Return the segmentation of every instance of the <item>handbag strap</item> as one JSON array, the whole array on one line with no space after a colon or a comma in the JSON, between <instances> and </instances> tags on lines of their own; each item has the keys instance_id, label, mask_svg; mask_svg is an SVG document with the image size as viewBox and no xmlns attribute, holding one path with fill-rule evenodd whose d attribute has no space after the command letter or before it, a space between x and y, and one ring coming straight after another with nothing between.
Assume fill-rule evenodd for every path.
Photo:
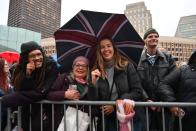
<instances>
[{"instance_id":1,"label":"handbag strap","mask_svg":"<svg viewBox=\"0 0 196 131\"><path fill-rule=\"evenodd\" d=\"M112 93L114 84L114 80L113 79L111 90L110 91L108 100L112 99L111 98Z\"/></svg>"}]
</instances>

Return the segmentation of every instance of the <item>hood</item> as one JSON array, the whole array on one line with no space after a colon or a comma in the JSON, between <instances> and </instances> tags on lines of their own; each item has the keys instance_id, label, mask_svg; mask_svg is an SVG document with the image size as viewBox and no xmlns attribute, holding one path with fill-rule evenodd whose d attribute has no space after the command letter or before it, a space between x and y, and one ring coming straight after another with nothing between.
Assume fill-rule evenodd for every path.
<instances>
[{"instance_id":1,"label":"hood","mask_svg":"<svg viewBox=\"0 0 196 131\"><path fill-rule=\"evenodd\" d=\"M188 65L196 65L196 51L194 51L190 57L188 61Z\"/></svg>"}]
</instances>

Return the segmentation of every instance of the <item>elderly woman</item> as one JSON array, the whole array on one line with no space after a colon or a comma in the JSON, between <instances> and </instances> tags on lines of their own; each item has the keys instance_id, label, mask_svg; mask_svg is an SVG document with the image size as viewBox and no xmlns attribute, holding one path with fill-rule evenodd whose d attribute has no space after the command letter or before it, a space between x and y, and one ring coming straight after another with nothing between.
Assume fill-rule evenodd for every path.
<instances>
[{"instance_id":1,"label":"elderly woman","mask_svg":"<svg viewBox=\"0 0 196 131\"><path fill-rule=\"evenodd\" d=\"M48 94L47 98L50 100L58 101L69 100L93 100L97 99L94 96L95 92L94 88L88 88L88 83L89 63L88 59L82 56L79 56L73 61L72 70L68 75L65 73L60 75L57 79L53 86L51 91ZM64 114L63 113L63 108L59 108L57 107L54 111L58 113L55 113L55 130L59 124L61 119ZM84 108L84 112L88 112L87 108Z\"/></svg>"}]
</instances>

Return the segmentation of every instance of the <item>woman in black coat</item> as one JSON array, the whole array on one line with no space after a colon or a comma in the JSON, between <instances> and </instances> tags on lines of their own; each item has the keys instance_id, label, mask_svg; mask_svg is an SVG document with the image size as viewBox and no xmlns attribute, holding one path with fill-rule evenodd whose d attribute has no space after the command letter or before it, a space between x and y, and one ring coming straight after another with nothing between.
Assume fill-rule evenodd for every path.
<instances>
[{"instance_id":1,"label":"woman in black coat","mask_svg":"<svg viewBox=\"0 0 196 131\"><path fill-rule=\"evenodd\" d=\"M173 102L196 102L196 83L195 85L196 77L196 50L191 56L189 60L187 65L182 66L178 69L173 72L169 75L161 82L159 87L156 94L160 96L162 101ZM196 117L196 108L192 107L183 107L181 108L185 111L185 115L182 120L182 131L196 131L196 123L195 125ZM171 107L170 110L171 111L173 115L178 116L180 108L176 107ZM178 119L176 119L175 124L175 131L179 131Z\"/></svg>"},{"instance_id":2,"label":"woman in black coat","mask_svg":"<svg viewBox=\"0 0 196 131\"><path fill-rule=\"evenodd\" d=\"M141 84L137 73L132 63L125 57L120 54L113 41L109 38L103 38L98 45L96 54L97 58L94 68L94 69L91 73L93 86L95 86L97 90L97 96L98 100L105 101L114 101L118 99L131 99L136 101L142 99L142 95ZM105 122L105 130L108 131L117 131L116 114L115 107L112 105L104 105L100 107L104 112L105 118L104 116ZM98 124L98 130L102 130L102 115L100 110L100 112Z\"/></svg>"}]
</instances>

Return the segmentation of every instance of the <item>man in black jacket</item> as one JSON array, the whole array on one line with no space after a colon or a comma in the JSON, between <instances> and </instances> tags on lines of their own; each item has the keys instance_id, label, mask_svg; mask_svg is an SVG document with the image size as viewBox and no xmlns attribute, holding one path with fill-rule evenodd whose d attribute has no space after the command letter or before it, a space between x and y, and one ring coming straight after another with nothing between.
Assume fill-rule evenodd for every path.
<instances>
[{"instance_id":1,"label":"man in black jacket","mask_svg":"<svg viewBox=\"0 0 196 131\"><path fill-rule=\"evenodd\" d=\"M162 101L173 102L191 102L195 103L196 101L196 83L195 85L196 77L196 50L191 56L187 65L184 65L170 74L161 82L159 87L157 91L157 93L160 97ZM185 114L185 115L182 120L182 131L195 131L196 129L196 123L195 125L196 117L196 108L194 107L183 107L182 106L183 110L178 107L171 107L170 110L174 116L178 116L181 114L178 114L184 110ZM179 120L180 119L176 118L175 123L175 127L174 129L175 131L179 131L179 124L178 126Z\"/></svg>"},{"instance_id":2,"label":"man in black jacket","mask_svg":"<svg viewBox=\"0 0 196 131\"><path fill-rule=\"evenodd\" d=\"M175 60L173 59L171 55L166 53L167 52L161 52L157 47L159 40L159 36L158 32L154 29L153 28L149 28L145 33L144 35L145 47L144 51L143 51L137 68L142 84L144 90L143 92L144 96L144 100L149 102L158 101L160 100L158 96L157 97L155 92L157 88L160 81L171 72L176 68ZM162 119L160 111L160 108L152 107L151 106L149 113L150 126L150 130L157 131L163 130L162 129ZM166 117L166 129L169 130L169 119L168 121ZM164 113L167 114L167 112Z\"/></svg>"},{"instance_id":3,"label":"man in black jacket","mask_svg":"<svg viewBox=\"0 0 196 131\"><path fill-rule=\"evenodd\" d=\"M7 95L2 98L2 106L7 107L12 107L23 106L22 108L22 112L24 112L22 118L22 126L25 131L29 130L29 115L30 117L29 109L29 104L39 101L45 98L53 83L56 79L58 74L57 65L55 61L45 56L45 54L41 46L36 43L37 42L31 41L30 42L24 43L21 46L20 60L15 69L13 75L12 82L15 92L11 94ZM40 126L40 109L38 104L32 104L32 109L31 114L34 114L31 116L32 118L32 123L33 131L38 131L41 129Z\"/></svg>"}]
</instances>

